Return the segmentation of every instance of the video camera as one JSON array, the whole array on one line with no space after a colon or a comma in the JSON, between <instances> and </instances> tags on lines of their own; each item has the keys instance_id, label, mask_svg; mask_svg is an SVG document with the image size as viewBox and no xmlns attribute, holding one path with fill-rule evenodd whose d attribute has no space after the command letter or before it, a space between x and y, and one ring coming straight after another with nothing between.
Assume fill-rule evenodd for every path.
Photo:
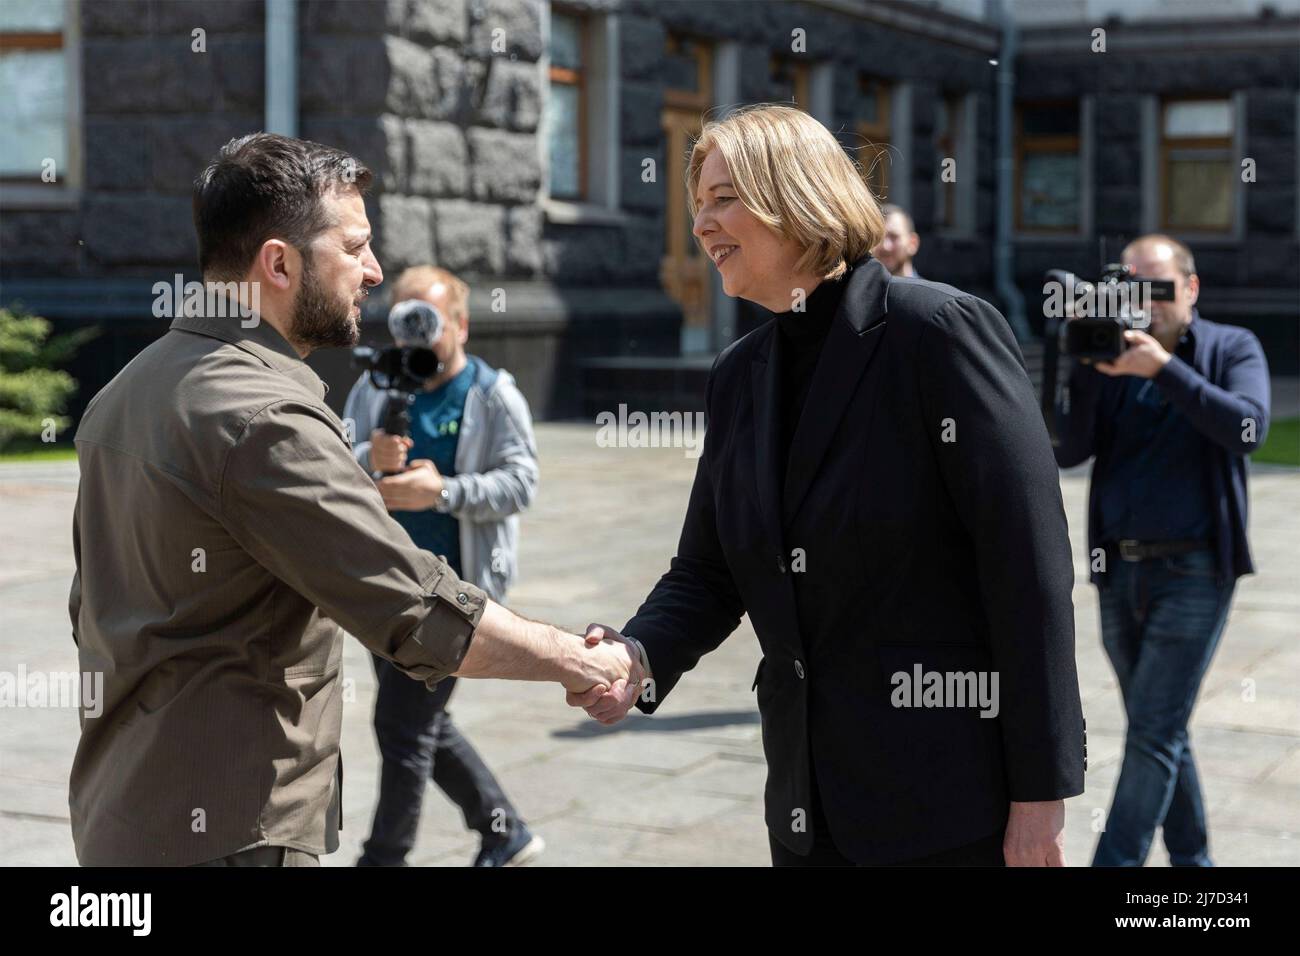
<instances>
[{"instance_id":1,"label":"video camera","mask_svg":"<svg viewBox=\"0 0 1300 956\"><path fill-rule=\"evenodd\" d=\"M382 430L392 435L407 436L410 430L410 405L427 380L442 372L445 367L431 347L442 335L445 325L442 315L430 303L411 298L395 304L389 312L388 324L396 345L379 348L361 346L352 349L352 365L367 370L373 386L388 393L382 420Z\"/></svg>"},{"instance_id":2,"label":"video camera","mask_svg":"<svg viewBox=\"0 0 1300 956\"><path fill-rule=\"evenodd\" d=\"M1146 279L1134 276L1131 266L1112 262L1104 268L1097 283L1081 280L1066 270L1049 270L1044 276L1044 357L1041 408L1054 445L1058 440L1055 422L1058 352L1086 361L1115 361L1126 347L1124 332L1131 329L1145 330L1150 324L1150 303L1154 301L1174 301L1176 288L1174 281Z\"/></svg>"},{"instance_id":3,"label":"video camera","mask_svg":"<svg viewBox=\"0 0 1300 956\"><path fill-rule=\"evenodd\" d=\"M1044 290L1048 297L1044 310L1049 322L1044 334L1059 336L1058 346L1062 353L1091 361L1114 361L1126 347L1123 333L1130 329L1145 330L1150 324L1150 303L1154 301L1173 301L1175 297L1175 282L1134 277L1130 266L1113 263L1107 265L1096 283L1078 279L1075 275L1063 270L1050 270L1046 273ZM1053 296L1060 290L1059 309L1053 310Z\"/></svg>"}]
</instances>

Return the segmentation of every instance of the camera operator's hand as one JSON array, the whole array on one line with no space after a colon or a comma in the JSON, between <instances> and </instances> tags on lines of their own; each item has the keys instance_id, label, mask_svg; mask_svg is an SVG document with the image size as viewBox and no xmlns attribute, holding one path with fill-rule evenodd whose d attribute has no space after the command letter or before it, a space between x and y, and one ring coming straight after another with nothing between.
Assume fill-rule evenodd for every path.
<instances>
[{"instance_id":1,"label":"camera operator's hand","mask_svg":"<svg viewBox=\"0 0 1300 956\"><path fill-rule=\"evenodd\" d=\"M371 432L370 439L371 443L370 456L372 470L388 473L397 473L403 471L406 465L406 454L413 445L413 441L410 437L391 435L381 429L377 429Z\"/></svg>"},{"instance_id":2,"label":"camera operator's hand","mask_svg":"<svg viewBox=\"0 0 1300 956\"><path fill-rule=\"evenodd\" d=\"M1095 362L1095 367L1106 375L1113 376L1128 375L1151 379L1159 372L1172 357L1157 340L1145 332L1134 330L1126 330L1124 336L1127 347L1113 362Z\"/></svg>"},{"instance_id":3,"label":"camera operator's hand","mask_svg":"<svg viewBox=\"0 0 1300 956\"><path fill-rule=\"evenodd\" d=\"M382 478L376 484L389 511L423 511L435 507L444 485L442 477L432 460L420 459L412 462L402 473Z\"/></svg>"}]
</instances>

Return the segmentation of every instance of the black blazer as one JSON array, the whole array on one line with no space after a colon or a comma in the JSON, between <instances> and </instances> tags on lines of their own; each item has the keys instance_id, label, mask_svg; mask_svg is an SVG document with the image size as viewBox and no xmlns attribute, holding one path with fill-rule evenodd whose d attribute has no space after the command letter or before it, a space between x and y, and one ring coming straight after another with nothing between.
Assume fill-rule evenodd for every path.
<instances>
[{"instance_id":1,"label":"black blazer","mask_svg":"<svg viewBox=\"0 0 1300 956\"><path fill-rule=\"evenodd\" d=\"M652 714L684 673L727 637L747 612L765 654L755 678L767 762L766 823L780 843L801 854L812 849L810 770L815 766L824 812L838 850L858 863L888 863L964 845L1004 826L1010 801L1048 801L1082 793L1086 746L1074 656L1071 553L1053 451L1019 350L1004 318L988 303L941 283L892 277L875 259L864 259L852 272L823 349L787 463L778 459L780 337L770 321L718 355L707 388L708 427L676 557L624 632L644 643L653 676L653 698L637 705ZM929 672L998 672L1000 714L988 719L972 709L892 707L891 675L917 665Z\"/></svg>"}]
</instances>

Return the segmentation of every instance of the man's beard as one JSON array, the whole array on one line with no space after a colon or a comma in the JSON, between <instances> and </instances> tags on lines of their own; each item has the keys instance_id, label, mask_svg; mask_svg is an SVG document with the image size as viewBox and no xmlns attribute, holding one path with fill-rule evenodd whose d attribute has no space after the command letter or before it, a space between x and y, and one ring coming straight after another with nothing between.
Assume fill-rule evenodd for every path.
<instances>
[{"instance_id":1,"label":"man's beard","mask_svg":"<svg viewBox=\"0 0 1300 956\"><path fill-rule=\"evenodd\" d=\"M295 303L290 331L295 345L308 351L320 348L353 347L359 340L359 327L351 318L351 309L355 303L353 299L333 296L323 286L309 263L305 263L302 283Z\"/></svg>"},{"instance_id":2,"label":"man's beard","mask_svg":"<svg viewBox=\"0 0 1300 956\"><path fill-rule=\"evenodd\" d=\"M1150 316L1149 325L1143 330L1157 339L1169 339L1175 341L1181 336L1186 324L1181 316L1168 314L1170 313L1158 314L1153 310ZM1190 321L1189 315L1186 321Z\"/></svg>"}]
</instances>

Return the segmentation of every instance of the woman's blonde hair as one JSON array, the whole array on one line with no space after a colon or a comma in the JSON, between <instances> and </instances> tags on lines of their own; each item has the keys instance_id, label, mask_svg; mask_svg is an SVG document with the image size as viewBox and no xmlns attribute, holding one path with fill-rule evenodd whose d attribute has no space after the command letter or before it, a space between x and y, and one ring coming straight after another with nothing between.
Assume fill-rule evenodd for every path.
<instances>
[{"instance_id":1,"label":"woman's blonde hair","mask_svg":"<svg viewBox=\"0 0 1300 956\"><path fill-rule=\"evenodd\" d=\"M688 201L692 218L697 214L696 192L704 159L715 149L720 150L739 198L755 217L805 250L796 265L797 272L809 271L823 277L836 277L881 241L885 226L878 202L864 180L861 169L825 127L810 115L793 107L774 104L758 104L742 108L723 119L707 122L693 145L686 171Z\"/></svg>"}]
</instances>

